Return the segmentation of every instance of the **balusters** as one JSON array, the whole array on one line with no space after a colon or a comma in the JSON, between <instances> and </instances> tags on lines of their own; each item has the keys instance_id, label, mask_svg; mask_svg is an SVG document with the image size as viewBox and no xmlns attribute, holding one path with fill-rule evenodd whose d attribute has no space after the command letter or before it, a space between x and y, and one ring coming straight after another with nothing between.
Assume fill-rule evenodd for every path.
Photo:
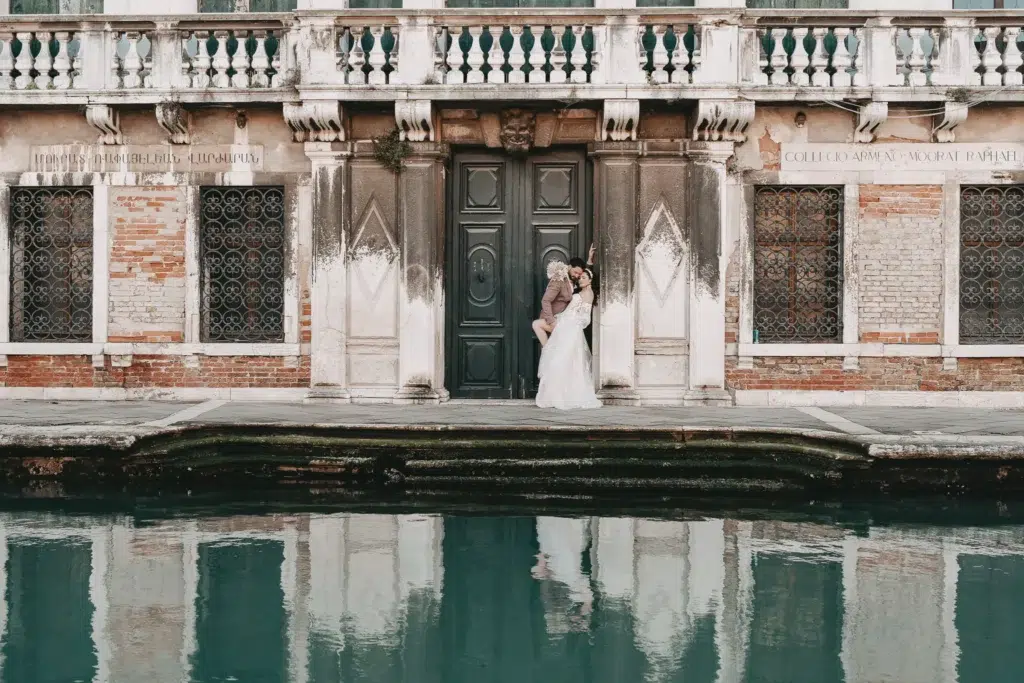
<instances>
[{"instance_id":1,"label":"balusters","mask_svg":"<svg viewBox=\"0 0 1024 683\"><path fill-rule=\"evenodd\" d=\"M770 62L772 71L770 78L770 85L788 85L788 76L785 71L788 64L788 57L785 51L784 40L788 30L784 28L774 28L770 30L774 41Z\"/></svg>"},{"instance_id":2,"label":"balusters","mask_svg":"<svg viewBox=\"0 0 1024 683\"><path fill-rule=\"evenodd\" d=\"M216 88L227 88L231 86L231 81L228 72L231 66L231 62L228 53L227 43L229 38L229 32L224 30L219 31L214 31L214 37L216 41L216 50L212 60L212 68L214 72L212 79L212 85Z\"/></svg>"},{"instance_id":3,"label":"balusters","mask_svg":"<svg viewBox=\"0 0 1024 683\"><path fill-rule=\"evenodd\" d=\"M922 39L927 31L923 28L914 27L907 30L912 44L910 53L907 60L908 76L908 81L911 86L925 86L927 82L927 75L925 71L926 61L926 57L923 50Z\"/></svg>"},{"instance_id":4,"label":"balusters","mask_svg":"<svg viewBox=\"0 0 1024 683\"><path fill-rule=\"evenodd\" d=\"M233 73L230 78L231 87L247 89L250 85L250 76L249 72L250 64L250 60L247 49L247 37L245 31L234 33L236 44L235 50L230 59L230 67Z\"/></svg>"},{"instance_id":5,"label":"balusters","mask_svg":"<svg viewBox=\"0 0 1024 683\"><path fill-rule=\"evenodd\" d=\"M368 84L377 86L381 85L385 85L387 80L384 68L387 62L386 54L383 48L383 40L384 30L382 26L376 26L369 29L372 41L368 61L370 66L370 70L368 76Z\"/></svg>"},{"instance_id":6,"label":"balusters","mask_svg":"<svg viewBox=\"0 0 1024 683\"><path fill-rule=\"evenodd\" d=\"M545 28L544 26L529 27L534 40L534 44L528 56L532 68L526 81L531 84L538 83L545 83L547 75L544 68L547 64L547 54L542 44Z\"/></svg>"},{"instance_id":7,"label":"balusters","mask_svg":"<svg viewBox=\"0 0 1024 683\"><path fill-rule=\"evenodd\" d=\"M34 80L35 87L39 89L49 89L52 85L52 80L50 72L52 65L52 58L50 50L50 43L52 38L52 34L48 32L37 32L35 35L40 44L39 51L35 59L34 65L37 75ZM27 44L22 51L29 51Z\"/></svg>"},{"instance_id":8,"label":"balusters","mask_svg":"<svg viewBox=\"0 0 1024 683\"><path fill-rule=\"evenodd\" d=\"M1004 64L1005 68L1004 79L1004 85L1022 85L1024 82L1024 75L1018 69L1024 64L1024 60L1017 42L1021 29L1020 27L1007 27L1004 34L1006 45L1004 52Z\"/></svg>"},{"instance_id":9,"label":"balusters","mask_svg":"<svg viewBox=\"0 0 1024 683\"><path fill-rule=\"evenodd\" d=\"M253 30L252 35L255 45L250 62L253 73L250 80L253 87L262 88L270 87L270 78L268 73L270 66L270 60L266 50L266 44L267 32L264 30ZM243 45L239 40L239 49L242 49Z\"/></svg>"},{"instance_id":10,"label":"balusters","mask_svg":"<svg viewBox=\"0 0 1024 683\"><path fill-rule=\"evenodd\" d=\"M30 47L32 38L32 33L26 32L20 32L16 34L17 39L21 45L21 50L15 63L15 69L20 73L15 80L15 85L16 89L23 90L34 84L31 74L33 63Z\"/></svg>"},{"instance_id":11,"label":"balusters","mask_svg":"<svg viewBox=\"0 0 1024 683\"><path fill-rule=\"evenodd\" d=\"M14 85L14 80L12 77L12 72L15 67L12 46L14 39L13 33L3 31L0 35L0 90L10 90Z\"/></svg>"},{"instance_id":12,"label":"balusters","mask_svg":"<svg viewBox=\"0 0 1024 683\"><path fill-rule=\"evenodd\" d=\"M981 58L981 65L983 70L982 79L982 85L1001 85L1001 75L997 70L1002 64L1002 56L998 53L997 40L1001 32L1001 27L985 27L983 31L986 43L984 51Z\"/></svg>"},{"instance_id":13,"label":"balusters","mask_svg":"<svg viewBox=\"0 0 1024 683\"><path fill-rule=\"evenodd\" d=\"M122 71L121 75L123 87L127 89L132 89L139 88L142 84L142 79L140 75L143 66L141 58L138 51L138 45L140 38L140 34L136 32L130 32L123 35L127 45L126 54L122 59L121 67Z\"/></svg>"},{"instance_id":14,"label":"balusters","mask_svg":"<svg viewBox=\"0 0 1024 683\"><path fill-rule=\"evenodd\" d=\"M211 85L212 81L210 73L212 69L212 60L208 50L208 43L210 36L209 31L196 31L195 35L197 42L197 52L194 62L194 67L192 83L192 87L197 88L207 88Z\"/></svg>"},{"instance_id":15,"label":"balusters","mask_svg":"<svg viewBox=\"0 0 1024 683\"><path fill-rule=\"evenodd\" d=\"M366 62L366 55L362 44L365 29L359 29L351 31L352 41L348 63L349 64L348 83L351 85L365 85L367 81L366 73L364 69Z\"/></svg>"},{"instance_id":16,"label":"balusters","mask_svg":"<svg viewBox=\"0 0 1024 683\"><path fill-rule=\"evenodd\" d=\"M445 82L447 67L447 49L448 31L447 27L442 27L438 29L434 42L434 52L433 56L434 70L434 80L437 84L441 84Z\"/></svg>"},{"instance_id":17,"label":"balusters","mask_svg":"<svg viewBox=\"0 0 1024 683\"><path fill-rule=\"evenodd\" d=\"M488 28L488 33L491 37L492 41L490 49L487 56L487 62L489 69L487 76L487 83L504 83L504 72L502 68L504 64L504 52L500 44L504 28L492 26Z\"/></svg>"},{"instance_id":18,"label":"balusters","mask_svg":"<svg viewBox=\"0 0 1024 683\"><path fill-rule=\"evenodd\" d=\"M691 81L692 79L692 74L696 74L699 70L702 64L701 45L700 43L701 33L698 27L694 29L693 38L693 48L690 56L691 72ZM682 49L686 49L684 45Z\"/></svg>"},{"instance_id":19,"label":"balusters","mask_svg":"<svg viewBox=\"0 0 1024 683\"><path fill-rule=\"evenodd\" d=\"M392 45L387 54L387 63L391 68L391 73L393 74L397 72L399 65L399 54L400 56L399 43L400 38L399 31L398 25L390 27L390 34L392 38Z\"/></svg>"},{"instance_id":20,"label":"balusters","mask_svg":"<svg viewBox=\"0 0 1024 683\"><path fill-rule=\"evenodd\" d=\"M567 75L565 71L565 66L567 62L567 55L564 48L564 34L559 34L555 29L558 27L552 27L552 33L554 40L551 53L551 69L549 77L549 82L559 84L565 83L567 79Z\"/></svg>"},{"instance_id":21,"label":"balusters","mask_svg":"<svg viewBox=\"0 0 1024 683\"><path fill-rule=\"evenodd\" d=\"M660 84L668 83L668 73L666 68L669 62L669 55L665 43L665 39L667 35L667 26L653 26L652 29L655 39L652 56L653 68L652 79L655 83Z\"/></svg>"},{"instance_id":22,"label":"balusters","mask_svg":"<svg viewBox=\"0 0 1024 683\"><path fill-rule=\"evenodd\" d=\"M849 70L852 64L852 58L847 46L847 39L850 33L850 28L834 28L834 34L837 42L832 62L835 72L832 78L832 83L833 87L848 87L852 86L852 78Z\"/></svg>"},{"instance_id":23,"label":"balusters","mask_svg":"<svg viewBox=\"0 0 1024 683\"><path fill-rule=\"evenodd\" d=\"M484 75L482 69L484 62L484 55L481 44L481 38L483 31L483 26L470 26L468 30L470 37L470 47L467 56L467 62L469 70L466 76L466 83L484 83Z\"/></svg>"},{"instance_id":24,"label":"balusters","mask_svg":"<svg viewBox=\"0 0 1024 683\"><path fill-rule=\"evenodd\" d=\"M795 44L791 59L793 71L792 78L792 84L796 86L808 86L810 83L810 77L807 71L810 65L810 55L806 50L805 40L809 30L807 27L794 27L792 30ZM812 49L812 53L816 50Z\"/></svg>"},{"instance_id":25,"label":"balusters","mask_svg":"<svg viewBox=\"0 0 1024 683\"><path fill-rule=\"evenodd\" d=\"M857 29L851 29L851 41L854 47L851 56L852 84L856 87L866 86L868 82L867 76L864 70L864 53L863 44L864 32Z\"/></svg>"},{"instance_id":26,"label":"balusters","mask_svg":"<svg viewBox=\"0 0 1024 683\"><path fill-rule=\"evenodd\" d=\"M810 64L812 71L810 79L812 86L819 87L829 87L831 84L831 79L827 71L829 64L829 57L825 47L825 39L828 34L828 29L823 27L814 27L812 31L814 43L813 51L810 57Z\"/></svg>"},{"instance_id":27,"label":"balusters","mask_svg":"<svg viewBox=\"0 0 1024 683\"><path fill-rule=\"evenodd\" d=\"M569 60L569 63L572 68L570 75L570 82L574 84L582 84L587 82L587 75L585 69L587 59L583 41L586 27L581 25L572 26L571 30L574 40Z\"/></svg>"},{"instance_id":28,"label":"balusters","mask_svg":"<svg viewBox=\"0 0 1024 683\"><path fill-rule=\"evenodd\" d=\"M523 33L523 27L517 26L510 26L510 32L512 36L512 43L508 58L511 69L508 75L508 82L511 84L522 84L526 82L526 75L524 71L524 67L526 62L526 56L522 45Z\"/></svg>"},{"instance_id":29,"label":"balusters","mask_svg":"<svg viewBox=\"0 0 1024 683\"><path fill-rule=\"evenodd\" d=\"M274 72L270 79L270 88L276 88L281 87L284 75L283 71L285 67L283 56L290 45L288 38L288 34L278 32L276 36L278 40L277 46L271 59L271 68Z\"/></svg>"},{"instance_id":30,"label":"balusters","mask_svg":"<svg viewBox=\"0 0 1024 683\"><path fill-rule=\"evenodd\" d=\"M460 84L464 82L464 75L463 68L466 59L460 43L463 33L463 29L458 29L454 32L450 31L451 39L451 44L448 50L448 70L445 76L445 84Z\"/></svg>"},{"instance_id":31,"label":"balusters","mask_svg":"<svg viewBox=\"0 0 1024 683\"><path fill-rule=\"evenodd\" d=\"M770 68L770 54L768 46L769 37L771 34L770 29L757 34L758 51L759 55L758 64L758 70L755 79L756 85L763 86L769 85L769 77L768 73Z\"/></svg>"},{"instance_id":32,"label":"balusters","mask_svg":"<svg viewBox=\"0 0 1024 683\"><path fill-rule=\"evenodd\" d=\"M58 49L53 62L53 69L56 73L53 82L54 88L61 90L70 89L72 81L72 67L69 52L69 45L71 34L65 30L54 34Z\"/></svg>"}]
</instances>

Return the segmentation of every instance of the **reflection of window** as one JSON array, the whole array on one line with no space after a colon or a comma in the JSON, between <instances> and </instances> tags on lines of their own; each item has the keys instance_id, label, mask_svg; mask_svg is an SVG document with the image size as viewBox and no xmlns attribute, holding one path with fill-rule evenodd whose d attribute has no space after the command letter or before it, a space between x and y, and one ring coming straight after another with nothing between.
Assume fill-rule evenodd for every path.
<instances>
[{"instance_id":1,"label":"reflection of window","mask_svg":"<svg viewBox=\"0 0 1024 683\"><path fill-rule=\"evenodd\" d=\"M284 252L284 190L278 187L208 187L201 190L200 252L201 270L201 338L203 342L283 342Z\"/></svg>"},{"instance_id":2,"label":"reflection of window","mask_svg":"<svg viewBox=\"0 0 1024 683\"><path fill-rule=\"evenodd\" d=\"M1024 0L954 0L953 9L1024 9Z\"/></svg>"},{"instance_id":3,"label":"reflection of window","mask_svg":"<svg viewBox=\"0 0 1024 683\"><path fill-rule=\"evenodd\" d=\"M446 6L452 8L538 8L542 7L559 8L593 7L595 0L447 0Z\"/></svg>"},{"instance_id":4,"label":"reflection of window","mask_svg":"<svg viewBox=\"0 0 1024 683\"><path fill-rule=\"evenodd\" d=\"M746 4L747 8L758 9L848 9L848 0L746 0Z\"/></svg>"},{"instance_id":5,"label":"reflection of window","mask_svg":"<svg viewBox=\"0 0 1024 683\"><path fill-rule=\"evenodd\" d=\"M103 0L11 0L10 9L11 14L80 14L103 13Z\"/></svg>"},{"instance_id":6,"label":"reflection of window","mask_svg":"<svg viewBox=\"0 0 1024 683\"><path fill-rule=\"evenodd\" d=\"M961 192L960 223L960 343L1024 343L1024 186L992 186L988 187L962 187Z\"/></svg>"},{"instance_id":7,"label":"reflection of window","mask_svg":"<svg viewBox=\"0 0 1024 683\"><path fill-rule=\"evenodd\" d=\"M10 280L11 304L10 337L12 341L92 341L92 319L93 197L91 188L17 188L12 191L10 212L11 264Z\"/></svg>"},{"instance_id":8,"label":"reflection of window","mask_svg":"<svg viewBox=\"0 0 1024 683\"><path fill-rule=\"evenodd\" d=\"M754 329L761 342L840 342L842 338L842 228L844 195L842 187L784 187L764 186L757 188L755 196L754 311Z\"/></svg>"},{"instance_id":9,"label":"reflection of window","mask_svg":"<svg viewBox=\"0 0 1024 683\"><path fill-rule=\"evenodd\" d=\"M295 10L297 5L297 0L199 0L199 11L215 13L248 12L287 12Z\"/></svg>"}]
</instances>

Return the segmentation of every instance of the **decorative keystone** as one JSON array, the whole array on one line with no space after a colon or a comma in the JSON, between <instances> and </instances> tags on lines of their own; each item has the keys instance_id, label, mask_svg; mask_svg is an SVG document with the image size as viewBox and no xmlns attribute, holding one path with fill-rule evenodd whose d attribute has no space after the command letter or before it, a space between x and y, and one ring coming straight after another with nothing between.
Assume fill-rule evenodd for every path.
<instances>
[{"instance_id":1,"label":"decorative keystone","mask_svg":"<svg viewBox=\"0 0 1024 683\"><path fill-rule=\"evenodd\" d=\"M703 142L734 142L741 143L746 141L746 131L755 116L755 105L753 101L724 100L699 100L696 121L693 134L693 140Z\"/></svg>"},{"instance_id":2,"label":"decorative keystone","mask_svg":"<svg viewBox=\"0 0 1024 683\"><path fill-rule=\"evenodd\" d=\"M159 125L168 135L169 141L173 144L186 145L191 143L191 115L177 102L163 102L157 104L155 110L157 120Z\"/></svg>"},{"instance_id":3,"label":"decorative keystone","mask_svg":"<svg viewBox=\"0 0 1024 683\"><path fill-rule=\"evenodd\" d=\"M294 142L338 142L346 140L343 124L343 110L340 103L336 101L312 101L297 103L285 103L283 109L284 118L292 131Z\"/></svg>"},{"instance_id":4,"label":"decorative keystone","mask_svg":"<svg viewBox=\"0 0 1024 683\"><path fill-rule=\"evenodd\" d=\"M430 100L395 101L395 117L400 136L400 140L414 142L435 141L435 134L432 117L432 106Z\"/></svg>"}]
</instances>

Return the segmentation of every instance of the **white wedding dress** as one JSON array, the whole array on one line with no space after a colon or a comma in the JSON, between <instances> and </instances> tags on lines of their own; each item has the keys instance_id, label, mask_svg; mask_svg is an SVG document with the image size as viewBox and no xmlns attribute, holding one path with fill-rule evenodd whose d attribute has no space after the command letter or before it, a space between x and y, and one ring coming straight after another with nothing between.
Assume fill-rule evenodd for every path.
<instances>
[{"instance_id":1,"label":"white wedding dress","mask_svg":"<svg viewBox=\"0 0 1024 683\"><path fill-rule=\"evenodd\" d=\"M592 305L583 300L580 294L576 293L565 310L556 316L556 325L547 343L542 350L538 371L540 383L536 399L537 406L564 410L597 408L603 405L595 396L592 369L592 357L584 336L584 330L591 321Z\"/></svg>"}]
</instances>

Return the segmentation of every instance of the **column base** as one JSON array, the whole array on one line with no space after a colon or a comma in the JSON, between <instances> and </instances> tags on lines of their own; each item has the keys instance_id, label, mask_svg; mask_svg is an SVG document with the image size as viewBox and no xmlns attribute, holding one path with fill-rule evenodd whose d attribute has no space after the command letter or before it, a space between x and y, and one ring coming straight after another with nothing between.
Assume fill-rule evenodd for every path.
<instances>
[{"instance_id":1,"label":"column base","mask_svg":"<svg viewBox=\"0 0 1024 683\"><path fill-rule=\"evenodd\" d=\"M684 393L683 402L683 406L701 406L730 407L734 405L734 399L732 395L729 391L722 389L709 388L705 389L690 390Z\"/></svg>"},{"instance_id":2,"label":"column base","mask_svg":"<svg viewBox=\"0 0 1024 683\"><path fill-rule=\"evenodd\" d=\"M399 390L394 396L393 403L399 405L422 405L439 404L448 400L448 392L445 390L437 391L430 387L412 386L407 386Z\"/></svg>"},{"instance_id":3,"label":"column base","mask_svg":"<svg viewBox=\"0 0 1024 683\"><path fill-rule=\"evenodd\" d=\"M599 390L597 394L598 398L606 405L641 406L641 398L633 388L618 388L610 387Z\"/></svg>"},{"instance_id":4,"label":"column base","mask_svg":"<svg viewBox=\"0 0 1024 683\"><path fill-rule=\"evenodd\" d=\"M313 387L304 399L304 403L337 404L347 404L351 403L351 397L347 389L343 387L333 386Z\"/></svg>"}]
</instances>

